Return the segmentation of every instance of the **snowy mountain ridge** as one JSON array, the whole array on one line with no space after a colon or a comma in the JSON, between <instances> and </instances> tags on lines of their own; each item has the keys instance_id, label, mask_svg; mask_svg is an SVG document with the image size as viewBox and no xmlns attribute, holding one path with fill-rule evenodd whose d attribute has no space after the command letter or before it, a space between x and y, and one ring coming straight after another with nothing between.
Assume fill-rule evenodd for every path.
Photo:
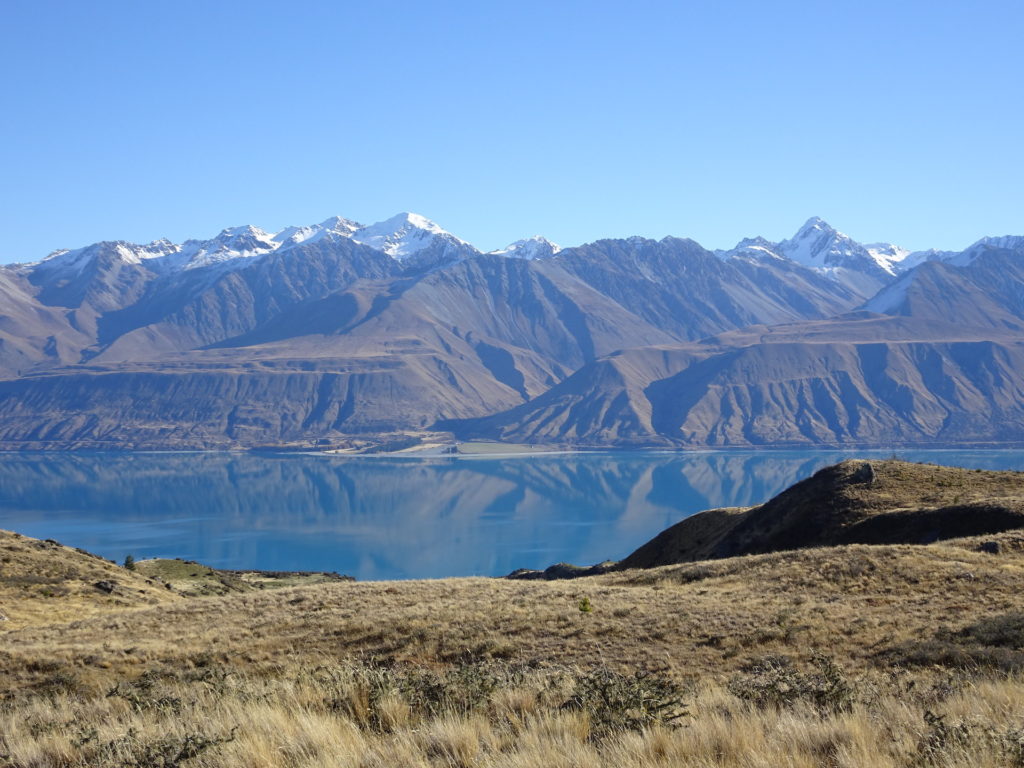
<instances>
[{"instance_id":1,"label":"snowy mountain ridge","mask_svg":"<svg viewBox=\"0 0 1024 768\"><path fill-rule=\"evenodd\" d=\"M267 254L285 252L298 246L338 238L351 240L383 253L400 262L415 259L424 265L434 266L481 254L478 249L420 214L404 212L368 226L337 215L313 225L287 227L275 233L251 225L226 228L210 240L191 239L177 245L164 238L147 244L107 241L72 250L57 250L38 262L20 265L21 269L63 273L70 280L100 257L128 264L144 265L151 271L164 274L202 268L237 269ZM911 250L889 243L861 244L818 217L811 217L791 238L776 242L760 237L742 239L733 249L714 251L722 259L784 260L793 262L869 295L925 261L945 261L959 267L967 265L981 252L990 248L1018 250L1024 247L1024 236L983 237L964 251ZM489 255L528 260L551 258L564 250L539 234L509 244L505 248L489 251Z\"/></svg>"},{"instance_id":2,"label":"snowy mountain ridge","mask_svg":"<svg viewBox=\"0 0 1024 768\"><path fill-rule=\"evenodd\" d=\"M40 261L22 265L24 268L65 271L71 274L80 272L99 255L117 259L127 264L144 264L155 272L174 272L219 265L228 268L239 268L250 260L274 252L283 252L300 245L309 244L328 238L347 238L387 254L396 260L404 261L427 249L435 249L443 253L480 253L473 246L445 230L427 218L413 213L401 213L386 220L366 226L339 216L332 217L318 224L300 227L291 226L273 234L251 225L226 228L213 238L205 240L191 239L179 244L162 239L146 244L136 244L123 241L105 241L78 249L55 251Z\"/></svg>"},{"instance_id":3,"label":"snowy mountain ridge","mask_svg":"<svg viewBox=\"0 0 1024 768\"><path fill-rule=\"evenodd\" d=\"M738 256L772 256L778 258L785 258L825 274L833 273L838 268L892 277L903 271L901 267L905 260L912 255L910 250L888 243L861 244L844 233L837 230L819 217L811 217L792 238L778 242L772 242L760 237L741 240L734 249L717 252L723 259Z\"/></svg>"},{"instance_id":4,"label":"snowy mountain ridge","mask_svg":"<svg viewBox=\"0 0 1024 768\"><path fill-rule=\"evenodd\" d=\"M809 268L821 275L863 292L872 293L887 285L895 285L902 276L927 261L943 261L955 266L967 266L979 253L993 249L1024 251L1024 236L983 237L963 251L948 251L936 249L913 251L891 243L860 243L832 227L821 218L812 217L789 239L777 242L758 237L741 240L733 249L715 251L720 258L787 259Z\"/></svg>"}]
</instances>

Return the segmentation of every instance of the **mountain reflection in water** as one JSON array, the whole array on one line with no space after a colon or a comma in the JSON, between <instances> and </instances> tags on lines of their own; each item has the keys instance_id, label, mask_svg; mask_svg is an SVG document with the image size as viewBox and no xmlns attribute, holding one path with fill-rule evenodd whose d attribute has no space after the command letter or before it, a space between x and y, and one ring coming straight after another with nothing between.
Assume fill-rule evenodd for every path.
<instances>
[{"instance_id":1,"label":"mountain reflection in water","mask_svg":"<svg viewBox=\"0 0 1024 768\"><path fill-rule=\"evenodd\" d=\"M614 453L444 459L385 458L215 453L146 454L100 453L0 454L0 527L80 547L119 561L129 552L137 559L157 556L191 558L217 567L280 570L332 570L353 575L361 580L503 574L519 567L542 568L559 560L584 564L622 557L666 527L701 509L757 504L824 466L854 455L881 458L881 452L768 451L736 453ZM1017 451L901 451L901 459L994 469L1024 469L1024 453Z\"/></svg>"}]
</instances>

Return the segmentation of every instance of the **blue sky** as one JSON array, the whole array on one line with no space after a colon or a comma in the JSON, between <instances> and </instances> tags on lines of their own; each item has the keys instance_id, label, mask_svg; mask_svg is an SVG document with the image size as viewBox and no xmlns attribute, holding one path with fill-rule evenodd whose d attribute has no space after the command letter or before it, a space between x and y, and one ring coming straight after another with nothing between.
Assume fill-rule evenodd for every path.
<instances>
[{"instance_id":1,"label":"blue sky","mask_svg":"<svg viewBox=\"0 0 1024 768\"><path fill-rule=\"evenodd\" d=\"M1024 234L1024 60L1018 47L1024 28L1024 4L1017 2L719 2L336 2L152 2L5 0L0 15L0 82L5 99L0 118L0 261L31 261L53 250L102 240L208 237L227 226L250 223L272 230L340 214L369 224L403 210L419 212L486 250L538 232L566 246L611 235L690 236L709 247L729 247L743 236L787 237L814 214L863 241L889 240L911 247L963 248L982 234Z\"/></svg>"}]
</instances>

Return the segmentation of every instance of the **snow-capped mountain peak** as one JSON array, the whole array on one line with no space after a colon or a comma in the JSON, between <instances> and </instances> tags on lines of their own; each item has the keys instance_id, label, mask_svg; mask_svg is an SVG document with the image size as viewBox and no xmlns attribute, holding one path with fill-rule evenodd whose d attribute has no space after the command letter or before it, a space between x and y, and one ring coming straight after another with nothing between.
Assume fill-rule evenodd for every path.
<instances>
[{"instance_id":1,"label":"snow-capped mountain peak","mask_svg":"<svg viewBox=\"0 0 1024 768\"><path fill-rule=\"evenodd\" d=\"M732 250L714 250L715 255L726 260L736 257L745 257L759 259L767 257L776 259L783 258L777 251L778 245L760 236L752 238L746 238L740 241Z\"/></svg>"},{"instance_id":2,"label":"snow-capped mountain peak","mask_svg":"<svg viewBox=\"0 0 1024 768\"><path fill-rule=\"evenodd\" d=\"M837 230L819 217L811 217L793 237L778 244L778 250L782 255L808 267L826 270L840 268L869 274L873 272L880 275L894 276L902 271L902 264L911 254L910 250L888 243L877 243L862 245L844 233Z\"/></svg>"},{"instance_id":3,"label":"snow-capped mountain peak","mask_svg":"<svg viewBox=\"0 0 1024 768\"><path fill-rule=\"evenodd\" d=\"M267 238L271 236L261 229L252 225L240 225L242 226L229 227L222 230L215 239L222 240L230 240L242 237Z\"/></svg>"},{"instance_id":4,"label":"snow-capped mountain peak","mask_svg":"<svg viewBox=\"0 0 1024 768\"><path fill-rule=\"evenodd\" d=\"M863 246L876 263L889 273L894 275L903 270L903 262L913 253L908 249L896 245L887 243L874 243Z\"/></svg>"},{"instance_id":5,"label":"snow-capped mountain peak","mask_svg":"<svg viewBox=\"0 0 1024 768\"><path fill-rule=\"evenodd\" d=\"M279 244L274 240L274 235L252 225L244 225L224 229L215 237L207 241L193 240L187 241L180 246L174 259L175 265L183 269L193 269L240 259L249 259L277 249Z\"/></svg>"},{"instance_id":6,"label":"snow-capped mountain peak","mask_svg":"<svg viewBox=\"0 0 1024 768\"><path fill-rule=\"evenodd\" d=\"M317 225L320 229L334 232L351 234L363 226L359 223L340 216L332 216Z\"/></svg>"},{"instance_id":7,"label":"snow-capped mountain peak","mask_svg":"<svg viewBox=\"0 0 1024 768\"><path fill-rule=\"evenodd\" d=\"M982 238L970 246L967 251L981 250L986 249L1019 250L1024 249L1024 236L1006 235L1005 236L989 237Z\"/></svg>"},{"instance_id":8,"label":"snow-capped mountain peak","mask_svg":"<svg viewBox=\"0 0 1024 768\"><path fill-rule=\"evenodd\" d=\"M491 251L489 255L495 255L515 258L530 259L537 259L550 257L562 250L560 246L541 236L537 235L532 237L518 240L501 249Z\"/></svg>"},{"instance_id":9,"label":"snow-capped mountain peak","mask_svg":"<svg viewBox=\"0 0 1024 768\"><path fill-rule=\"evenodd\" d=\"M832 227L820 217L812 217L803 225L793 237L778 244L778 249L784 256L805 266L816 267L840 266L839 261L858 245L847 236Z\"/></svg>"},{"instance_id":10,"label":"snow-capped mountain peak","mask_svg":"<svg viewBox=\"0 0 1024 768\"><path fill-rule=\"evenodd\" d=\"M385 253L397 259L405 259L438 242L453 245L469 246L469 244L448 232L429 219L415 213L403 212L386 220L358 229L351 236L353 240Z\"/></svg>"},{"instance_id":11,"label":"snow-capped mountain peak","mask_svg":"<svg viewBox=\"0 0 1024 768\"><path fill-rule=\"evenodd\" d=\"M103 258L130 264L140 264L144 262L156 263L178 252L179 247L164 239L147 244L136 244L123 241L103 241L78 249L63 249L52 252L41 261L23 266L29 267L38 266L47 271L60 271L69 274L79 273L97 259Z\"/></svg>"},{"instance_id":12,"label":"snow-capped mountain peak","mask_svg":"<svg viewBox=\"0 0 1024 768\"><path fill-rule=\"evenodd\" d=\"M775 243L759 237L742 240L732 250L715 252L722 259L742 258L760 260L773 258L790 260L823 276L866 294L874 293L880 287L915 264L918 255L898 246L887 243L862 244L828 224L824 219L815 216L807 220L791 238Z\"/></svg>"}]
</instances>

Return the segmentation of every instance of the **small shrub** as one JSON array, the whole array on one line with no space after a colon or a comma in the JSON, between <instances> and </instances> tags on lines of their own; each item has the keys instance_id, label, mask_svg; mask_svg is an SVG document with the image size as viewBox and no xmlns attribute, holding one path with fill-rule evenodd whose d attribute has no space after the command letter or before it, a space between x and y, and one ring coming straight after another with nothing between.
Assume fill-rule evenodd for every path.
<instances>
[{"instance_id":1,"label":"small shrub","mask_svg":"<svg viewBox=\"0 0 1024 768\"><path fill-rule=\"evenodd\" d=\"M810 704L824 714L832 714L849 711L852 707L855 693L853 685L830 657L818 655L812 660L817 672L805 673L797 669L787 656L770 656L751 667L749 673L734 677L728 684L729 691L735 696L760 708L787 708L801 701Z\"/></svg>"},{"instance_id":2,"label":"small shrub","mask_svg":"<svg viewBox=\"0 0 1024 768\"><path fill-rule=\"evenodd\" d=\"M578 608L580 612L584 614L588 614L593 611L593 607L589 597L585 596L579 600L578 604Z\"/></svg>"},{"instance_id":3,"label":"small shrub","mask_svg":"<svg viewBox=\"0 0 1024 768\"><path fill-rule=\"evenodd\" d=\"M136 571L136 566L134 557L130 553L124 557L123 567L127 570L132 571Z\"/></svg>"},{"instance_id":4,"label":"small shrub","mask_svg":"<svg viewBox=\"0 0 1024 768\"><path fill-rule=\"evenodd\" d=\"M355 722L371 730L386 731L393 725L395 711L403 708L403 719L421 720L448 714L466 715L484 709L497 691L518 686L525 679L522 669L494 662L459 664L445 671L412 665L389 667L373 664L366 664L349 667L319 667L311 673L318 686L325 693L324 704L328 709L345 713ZM399 701L404 702L406 709L399 706Z\"/></svg>"},{"instance_id":5,"label":"small shrub","mask_svg":"<svg viewBox=\"0 0 1024 768\"><path fill-rule=\"evenodd\" d=\"M183 736L165 737L150 741L142 740L134 730L130 729L122 736L101 745L100 750L104 765L116 765L122 768L178 768L194 758L211 749L234 740L236 731L234 727L227 736L212 736L199 732L189 733Z\"/></svg>"},{"instance_id":6,"label":"small shrub","mask_svg":"<svg viewBox=\"0 0 1024 768\"><path fill-rule=\"evenodd\" d=\"M971 726L963 721L947 722L944 716L926 710L924 717L928 729L917 743L916 765L929 766L944 763L949 755L955 752L960 757L966 752L973 738Z\"/></svg>"},{"instance_id":7,"label":"small shrub","mask_svg":"<svg viewBox=\"0 0 1024 768\"><path fill-rule=\"evenodd\" d=\"M959 631L949 637L955 641L964 644L976 644L984 646L1007 648L1018 650L1024 648L1024 612L1015 611L982 620Z\"/></svg>"},{"instance_id":8,"label":"small shrub","mask_svg":"<svg viewBox=\"0 0 1024 768\"><path fill-rule=\"evenodd\" d=\"M577 677L574 694L562 705L563 709L582 710L590 715L593 736L600 737L622 731L640 731L655 725L671 725L688 714L682 700L683 691L678 684L667 678L640 671L629 676L604 668Z\"/></svg>"},{"instance_id":9,"label":"small shrub","mask_svg":"<svg viewBox=\"0 0 1024 768\"><path fill-rule=\"evenodd\" d=\"M916 753L913 757L913 765L922 767L945 766L953 762L960 764L972 764L974 755L984 755L996 757L996 764L1019 768L1024 767L1024 729L1014 728L999 729L987 723L962 719L949 721L946 716L926 710L924 718L927 729L918 741Z\"/></svg>"},{"instance_id":10,"label":"small shrub","mask_svg":"<svg viewBox=\"0 0 1024 768\"><path fill-rule=\"evenodd\" d=\"M115 697L125 699L135 711L154 710L178 714L182 711L183 703L180 697L162 694L158 685L159 680L157 675L152 672L146 672L136 680L119 682L107 692L107 697Z\"/></svg>"}]
</instances>

